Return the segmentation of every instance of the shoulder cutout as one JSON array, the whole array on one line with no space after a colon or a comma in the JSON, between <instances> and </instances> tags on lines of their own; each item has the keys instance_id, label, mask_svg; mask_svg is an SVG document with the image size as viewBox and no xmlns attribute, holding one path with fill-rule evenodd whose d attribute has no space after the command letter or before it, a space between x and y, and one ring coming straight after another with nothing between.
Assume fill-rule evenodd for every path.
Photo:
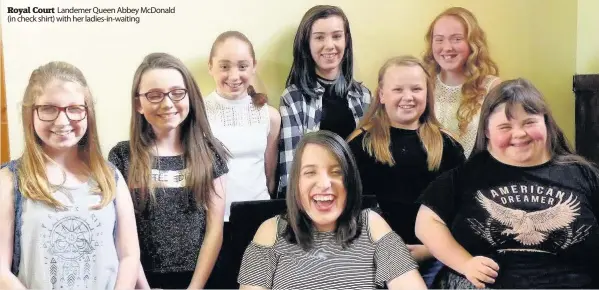
<instances>
[{"instance_id":1,"label":"shoulder cutout","mask_svg":"<svg viewBox=\"0 0 599 290\"><path fill-rule=\"evenodd\" d=\"M274 245L276 241L277 237L277 227L278 215L263 222L258 229L253 239L254 243L261 246L270 247Z\"/></svg>"},{"instance_id":2,"label":"shoulder cutout","mask_svg":"<svg viewBox=\"0 0 599 290\"><path fill-rule=\"evenodd\" d=\"M392 231L390 227L384 219L377 213L369 209L368 214L368 227L370 236L372 241L376 243L380 239L387 234Z\"/></svg>"}]
</instances>

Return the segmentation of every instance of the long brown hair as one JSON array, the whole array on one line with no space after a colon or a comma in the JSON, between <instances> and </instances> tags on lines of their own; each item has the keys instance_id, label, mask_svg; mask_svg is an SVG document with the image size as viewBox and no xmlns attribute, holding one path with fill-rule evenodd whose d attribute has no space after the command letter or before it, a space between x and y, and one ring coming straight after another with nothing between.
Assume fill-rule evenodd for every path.
<instances>
[{"instance_id":1,"label":"long brown hair","mask_svg":"<svg viewBox=\"0 0 599 290\"><path fill-rule=\"evenodd\" d=\"M243 42L248 45L249 50L252 57L254 67L257 63L254 48L252 44L246 36L242 33L238 31L227 31L222 33L217 37L212 46L210 51L209 58L209 65L212 66L213 65L212 60L217 50L221 44L230 38L234 38L239 40ZM247 92L252 99L253 104L258 107L261 107L267 103L268 99L266 94L256 92L253 86L251 85L247 88Z\"/></svg>"},{"instance_id":2,"label":"long brown hair","mask_svg":"<svg viewBox=\"0 0 599 290\"><path fill-rule=\"evenodd\" d=\"M597 174L597 170L592 164L584 158L576 154L568 142L563 132L553 117L552 113L543 96L539 90L529 81L522 78L504 81L493 89L490 92L482 105L476 140L470 158L473 158L478 152L488 151L488 139L486 135L490 116L501 104L505 104L505 110L506 116L510 119L513 114L514 107L520 104L526 113L533 114L543 115L547 131L547 149L553 161L559 164L566 164L573 163L582 165Z\"/></svg>"},{"instance_id":3,"label":"long brown hair","mask_svg":"<svg viewBox=\"0 0 599 290\"><path fill-rule=\"evenodd\" d=\"M310 45L310 38L313 24L318 20L334 16L340 17L344 23L344 28L346 45L343 58L340 64L340 73L332 87L337 96L346 96L348 91L356 90L360 91L360 83L354 80L353 69L353 44L349 21L343 10L339 6L323 5L316 5L308 10L302 18L296 32L293 44L293 62L288 76L286 82L287 87L294 85L301 91L305 98L309 99L316 96L314 89L317 85L316 64L311 54Z\"/></svg>"},{"instance_id":4,"label":"long brown hair","mask_svg":"<svg viewBox=\"0 0 599 290\"><path fill-rule=\"evenodd\" d=\"M65 62L56 61L48 63L35 69L32 73L25 91L22 107L22 122L25 141L24 152L18 166L18 181L23 195L30 199L40 201L56 208L63 208L62 204L52 196L52 193L46 172L45 162L52 160L43 150L42 141L35 133L33 122L35 115L34 108L36 100L43 94L47 85L54 81L72 82L82 86L87 112L86 119L79 122L87 122L87 130L78 144L79 156L90 170L90 175L98 185L95 189L102 197L99 207L105 206L114 199L116 190L115 172L108 164L103 157L99 141L96 123L94 104L91 93L84 75L77 67Z\"/></svg>"},{"instance_id":5,"label":"long brown hair","mask_svg":"<svg viewBox=\"0 0 599 290\"><path fill-rule=\"evenodd\" d=\"M425 36L426 44L426 50L423 57L423 61L433 76L436 76L441 70L433 55L432 47L434 27L437 21L444 16L451 16L458 20L464 27L466 34L466 38L471 51L464 66L464 72L466 79L462 86L462 96L457 113L458 126L461 134L465 133L468 125L477 114L481 106L481 101L487 92L484 86L485 79L489 76L497 76L500 72L495 62L491 59L487 43L486 34L480 26L474 14L465 8L459 7L451 7L439 14L430 25Z\"/></svg>"},{"instance_id":6,"label":"long brown hair","mask_svg":"<svg viewBox=\"0 0 599 290\"><path fill-rule=\"evenodd\" d=\"M428 155L427 160L429 170L436 170L440 167L443 150L443 138L441 132L441 126L434 113L434 82L430 74L425 68L420 60L412 56L401 56L388 59L379 70L378 77L378 83L375 96L372 101L366 114L359 124L357 129L348 138L350 141L361 133L363 128L365 131L362 146L367 153L381 163L391 166L395 165L390 148L390 121L384 106L380 100L381 89L383 85L384 76L389 68L397 66L420 67L426 76L427 83L426 87L427 91L426 107L419 119L420 125L418 129L418 133L424 148Z\"/></svg>"},{"instance_id":7,"label":"long brown hair","mask_svg":"<svg viewBox=\"0 0 599 290\"><path fill-rule=\"evenodd\" d=\"M186 119L180 124L181 130L181 142L184 152L185 163L187 167L186 186L194 195L195 199L199 206L208 206L209 195L214 191L213 180L213 165L217 159L212 152L219 155L226 164L229 155L222 143L213 136L206 115L204 103L198 85L185 65L178 59L166 53L152 53L145 57L135 73L131 92L132 112L130 135L130 168L128 173L129 189L139 189L141 201L155 200L154 188L151 181L151 173L153 156L152 149L156 138L152 128L143 115L137 112L139 101L137 97L142 76L146 72L153 69L175 69L182 75L187 89L190 106L190 112Z\"/></svg>"}]
</instances>

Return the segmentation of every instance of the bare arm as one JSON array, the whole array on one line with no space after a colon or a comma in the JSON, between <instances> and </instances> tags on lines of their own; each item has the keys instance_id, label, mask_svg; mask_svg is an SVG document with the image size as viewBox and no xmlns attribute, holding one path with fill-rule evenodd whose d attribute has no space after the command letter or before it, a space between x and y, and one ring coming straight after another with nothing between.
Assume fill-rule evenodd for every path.
<instances>
[{"instance_id":1,"label":"bare arm","mask_svg":"<svg viewBox=\"0 0 599 290\"><path fill-rule=\"evenodd\" d=\"M387 288L391 290L408 289L428 289L420 274L418 270L415 269L395 278L387 283Z\"/></svg>"},{"instance_id":2,"label":"bare arm","mask_svg":"<svg viewBox=\"0 0 599 290\"><path fill-rule=\"evenodd\" d=\"M200 250L198 259L191 283L188 288L195 289L203 289L212 271L221 249L223 238L224 215L225 207L225 187L224 183L226 179L226 175L222 175L213 181L215 190L210 196L210 204L207 211L207 223L205 236Z\"/></svg>"},{"instance_id":3,"label":"bare arm","mask_svg":"<svg viewBox=\"0 0 599 290\"><path fill-rule=\"evenodd\" d=\"M26 289L22 283L18 279L11 271L11 267L13 252L14 226L15 216L13 185L13 176L8 168L0 169L0 218L3 222L0 225L0 289Z\"/></svg>"},{"instance_id":4,"label":"bare arm","mask_svg":"<svg viewBox=\"0 0 599 290\"><path fill-rule=\"evenodd\" d=\"M141 262L139 262L139 269L136 284L135 289L145 289L143 290L149 289L147 290L151 289L144 272L143 267L141 264Z\"/></svg>"},{"instance_id":5,"label":"bare arm","mask_svg":"<svg viewBox=\"0 0 599 290\"><path fill-rule=\"evenodd\" d=\"M416 268L396 277L389 281L387 283L388 288L392 290L397 289L426 289L426 285L419 272ZM387 234L392 231L390 227L387 223L378 213L369 210L369 226L370 232L372 239L375 243Z\"/></svg>"},{"instance_id":6,"label":"bare arm","mask_svg":"<svg viewBox=\"0 0 599 290\"><path fill-rule=\"evenodd\" d=\"M239 290L267 290L269 289L259 286L242 285L240 285L240 286Z\"/></svg>"},{"instance_id":7,"label":"bare arm","mask_svg":"<svg viewBox=\"0 0 599 290\"><path fill-rule=\"evenodd\" d=\"M132 200L129 191L121 173L117 171L119 177L117 185L116 200L117 222L117 247L119 259L119 269L115 289L130 289L135 287L136 282L140 267L140 252L135 218Z\"/></svg>"},{"instance_id":8,"label":"bare arm","mask_svg":"<svg viewBox=\"0 0 599 290\"><path fill-rule=\"evenodd\" d=\"M461 273L460 268L472 257L453 237L443 220L434 212L425 206L421 206L417 216L416 224L415 228L417 237L427 246L432 254L444 264L460 273Z\"/></svg>"},{"instance_id":9,"label":"bare arm","mask_svg":"<svg viewBox=\"0 0 599 290\"><path fill-rule=\"evenodd\" d=\"M417 216L415 229L417 237L424 243L433 255L441 262L464 276L477 287L481 288L484 287L484 283L494 283L494 278L497 276L498 266L493 260L485 257L474 257L461 246L454 238L443 220L433 211L425 206L421 206Z\"/></svg>"},{"instance_id":10,"label":"bare arm","mask_svg":"<svg viewBox=\"0 0 599 290\"><path fill-rule=\"evenodd\" d=\"M275 186L276 182L276 170L278 163L278 157L279 151L278 149L281 124L281 117L279 111L274 108L269 106L270 128L267 139L267 145L265 153L265 172L267 180L267 185L270 196L276 196L276 190Z\"/></svg>"},{"instance_id":11,"label":"bare arm","mask_svg":"<svg viewBox=\"0 0 599 290\"><path fill-rule=\"evenodd\" d=\"M411 245L407 245L407 247L410 252L410 253L414 259L418 262L426 261L427 260L433 257L432 255L426 246L419 244L409 244Z\"/></svg>"}]
</instances>

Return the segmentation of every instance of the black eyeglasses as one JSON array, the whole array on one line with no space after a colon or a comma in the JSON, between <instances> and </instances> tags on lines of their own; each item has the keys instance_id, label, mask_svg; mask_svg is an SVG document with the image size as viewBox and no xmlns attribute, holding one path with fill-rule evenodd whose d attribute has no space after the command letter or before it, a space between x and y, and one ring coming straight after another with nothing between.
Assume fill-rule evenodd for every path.
<instances>
[{"instance_id":1,"label":"black eyeglasses","mask_svg":"<svg viewBox=\"0 0 599 290\"><path fill-rule=\"evenodd\" d=\"M38 105L34 106L35 111L36 110L38 117L41 121L46 121L48 122L56 120L61 112L65 112L67 119L71 121L80 121L86 118L87 114L87 106L83 105L74 105L70 106L62 107L51 105Z\"/></svg>"},{"instance_id":2,"label":"black eyeglasses","mask_svg":"<svg viewBox=\"0 0 599 290\"><path fill-rule=\"evenodd\" d=\"M175 89L165 93L157 91L153 91L145 93L139 93L138 92L137 97L144 96L149 102L154 103L158 103L162 102L164 98L168 95L170 99L174 102L177 102L183 100L187 95L187 89Z\"/></svg>"}]
</instances>

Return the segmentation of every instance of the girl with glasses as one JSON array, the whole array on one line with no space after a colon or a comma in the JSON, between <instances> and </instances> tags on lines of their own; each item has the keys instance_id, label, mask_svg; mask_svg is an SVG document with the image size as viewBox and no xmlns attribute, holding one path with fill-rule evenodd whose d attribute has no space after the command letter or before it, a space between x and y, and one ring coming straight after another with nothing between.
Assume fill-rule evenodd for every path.
<instances>
[{"instance_id":1,"label":"girl with glasses","mask_svg":"<svg viewBox=\"0 0 599 290\"><path fill-rule=\"evenodd\" d=\"M228 154L223 146L213 135L210 129L199 88L189 71L179 59L165 53L154 53L145 57L135 73L131 96L132 110L130 140L118 143L110 152L109 159L122 171L133 194L141 249L141 267L137 288L203 288L211 272L221 247L223 236L223 221L225 204L224 175L228 170L226 165Z\"/></svg>"},{"instance_id":2,"label":"girl with glasses","mask_svg":"<svg viewBox=\"0 0 599 290\"><path fill-rule=\"evenodd\" d=\"M130 195L122 175L103 158L99 144L93 101L87 82L80 70L70 64L62 62L51 62L33 71L26 89L22 109L22 121L25 139L24 153L20 158L5 164L0 172L0 218L3 222L0 226L0 288L5 289L116 289L134 287L138 270L139 248L134 213Z\"/></svg>"}]
</instances>

